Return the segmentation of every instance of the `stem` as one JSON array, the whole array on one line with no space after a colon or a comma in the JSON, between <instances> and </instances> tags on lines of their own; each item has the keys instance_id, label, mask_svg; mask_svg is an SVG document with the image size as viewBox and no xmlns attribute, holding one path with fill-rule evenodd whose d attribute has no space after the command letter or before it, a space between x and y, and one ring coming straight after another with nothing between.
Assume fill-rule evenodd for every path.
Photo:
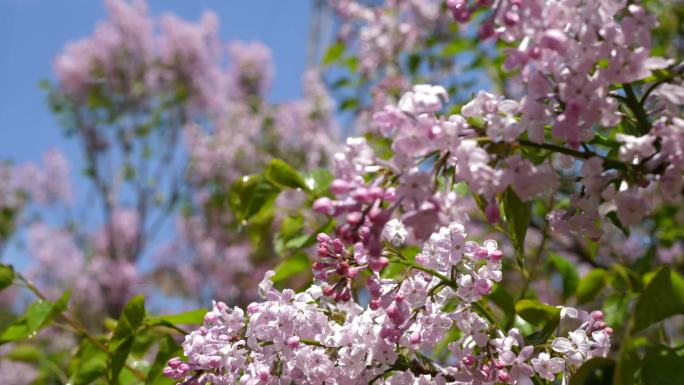
<instances>
[{"instance_id":1,"label":"stem","mask_svg":"<svg viewBox=\"0 0 684 385\"><path fill-rule=\"evenodd\" d=\"M628 106L634 115L637 120L638 124L640 128L640 133L643 135L647 134L650 130L651 125L645 112L642 103L638 100L632 87L630 84L626 84L622 86L625 91L626 97L626 102Z\"/></svg>"},{"instance_id":2,"label":"stem","mask_svg":"<svg viewBox=\"0 0 684 385\"><path fill-rule=\"evenodd\" d=\"M598 157L602 159L603 163L606 167L626 171L631 169L631 167L623 162L619 161L599 155L593 152L584 152L575 150L565 147L548 143L537 143L522 139L517 141L522 146L544 149L569 155L581 159L589 159L593 157Z\"/></svg>"},{"instance_id":3,"label":"stem","mask_svg":"<svg viewBox=\"0 0 684 385\"><path fill-rule=\"evenodd\" d=\"M404 265L427 273L441 280L446 285L454 289L458 289L458 286L455 281L452 280L446 276L432 269L426 267L407 260L395 259L393 261ZM487 319L491 323L502 329L504 328L499 324L493 316L481 303L477 302L471 302L471 307Z\"/></svg>"},{"instance_id":4,"label":"stem","mask_svg":"<svg viewBox=\"0 0 684 385\"><path fill-rule=\"evenodd\" d=\"M97 348L109 355L109 350L107 346L103 344L94 337L88 333L88 331L74 319L62 312L58 317L72 328L76 334L78 334L85 338ZM17 278L24 283L24 285L40 299L44 301L48 301L45 295L25 277L19 273L15 272ZM146 375L142 372L132 367L128 363L124 363L124 367L134 374L140 380L146 380ZM68 309L64 311L68 313Z\"/></svg>"}]
</instances>

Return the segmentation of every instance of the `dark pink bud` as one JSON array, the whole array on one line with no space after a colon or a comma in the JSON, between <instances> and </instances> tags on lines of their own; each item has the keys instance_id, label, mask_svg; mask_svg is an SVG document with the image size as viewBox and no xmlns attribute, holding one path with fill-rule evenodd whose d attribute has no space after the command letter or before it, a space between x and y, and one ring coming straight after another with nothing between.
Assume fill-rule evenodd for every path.
<instances>
[{"instance_id":1,"label":"dark pink bud","mask_svg":"<svg viewBox=\"0 0 684 385\"><path fill-rule=\"evenodd\" d=\"M339 298L339 300L343 302L347 302L351 300L351 293L349 289L345 288L345 289L341 294Z\"/></svg>"},{"instance_id":2,"label":"dark pink bud","mask_svg":"<svg viewBox=\"0 0 684 385\"><path fill-rule=\"evenodd\" d=\"M348 214L347 213L346 220L347 222L354 225L359 224L363 219L363 213L358 211L355 211Z\"/></svg>"},{"instance_id":3,"label":"dark pink bud","mask_svg":"<svg viewBox=\"0 0 684 385\"><path fill-rule=\"evenodd\" d=\"M317 241L320 243L329 243L331 240L329 236L327 234L323 233L319 233L317 236Z\"/></svg>"},{"instance_id":4,"label":"dark pink bud","mask_svg":"<svg viewBox=\"0 0 684 385\"><path fill-rule=\"evenodd\" d=\"M330 199L326 197L321 197L314 202L312 207L315 212L327 215L333 215L335 212L334 202Z\"/></svg>"},{"instance_id":5,"label":"dark pink bud","mask_svg":"<svg viewBox=\"0 0 684 385\"><path fill-rule=\"evenodd\" d=\"M503 252L500 250L494 250L490 252L489 253L489 259L492 261L496 262L500 261L503 257Z\"/></svg>"},{"instance_id":6,"label":"dark pink bud","mask_svg":"<svg viewBox=\"0 0 684 385\"><path fill-rule=\"evenodd\" d=\"M339 239L336 239L332 241L333 251L336 254L341 254L344 250L344 246L343 242Z\"/></svg>"},{"instance_id":7,"label":"dark pink bud","mask_svg":"<svg viewBox=\"0 0 684 385\"><path fill-rule=\"evenodd\" d=\"M594 310L596 311L592 311L590 315L593 320L596 321L602 321L604 320L604 316L603 312L599 310Z\"/></svg>"},{"instance_id":8,"label":"dark pink bud","mask_svg":"<svg viewBox=\"0 0 684 385\"><path fill-rule=\"evenodd\" d=\"M563 53L566 49L568 39L566 34L562 31L557 29L548 29L544 34L541 39L541 45L546 48L555 51Z\"/></svg>"},{"instance_id":9,"label":"dark pink bud","mask_svg":"<svg viewBox=\"0 0 684 385\"><path fill-rule=\"evenodd\" d=\"M505 371L500 371L498 374L498 378L500 382L505 383L509 383L510 378L509 374Z\"/></svg>"},{"instance_id":10,"label":"dark pink bud","mask_svg":"<svg viewBox=\"0 0 684 385\"><path fill-rule=\"evenodd\" d=\"M375 310L379 309L381 304L381 299L379 298L375 298L371 300L369 304L370 309Z\"/></svg>"},{"instance_id":11,"label":"dark pink bud","mask_svg":"<svg viewBox=\"0 0 684 385\"><path fill-rule=\"evenodd\" d=\"M481 40L486 40L490 38L495 35L496 32L493 23L489 22L484 22L480 27L478 31L478 34Z\"/></svg>"},{"instance_id":12,"label":"dark pink bud","mask_svg":"<svg viewBox=\"0 0 684 385\"><path fill-rule=\"evenodd\" d=\"M527 54L529 58L536 60L540 59L541 55L541 49L537 46L535 45L528 50Z\"/></svg>"},{"instance_id":13,"label":"dark pink bud","mask_svg":"<svg viewBox=\"0 0 684 385\"><path fill-rule=\"evenodd\" d=\"M334 286L329 286L323 289L323 294L326 296L330 296L334 294L335 293L335 289Z\"/></svg>"},{"instance_id":14,"label":"dark pink bud","mask_svg":"<svg viewBox=\"0 0 684 385\"><path fill-rule=\"evenodd\" d=\"M368 189L364 187L360 187L352 191L350 195L355 199L359 201L365 202L367 203L373 200L373 199Z\"/></svg>"},{"instance_id":15,"label":"dark pink bud","mask_svg":"<svg viewBox=\"0 0 684 385\"><path fill-rule=\"evenodd\" d=\"M348 263L345 260L337 265L336 272L338 274L344 276L347 274L349 267Z\"/></svg>"},{"instance_id":16,"label":"dark pink bud","mask_svg":"<svg viewBox=\"0 0 684 385\"><path fill-rule=\"evenodd\" d=\"M294 349L298 347L300 343L300 340L298 336L292 336L288 338L287 342L287 346L291 348L292 349Z\"/></svg>"},{"instance_id":17,"label":"dark pink bud","mask_svg":"<svg viewBox=\"0 0 684 385\"><path fill-rule=\"evenodd\" d=\"M485 248L480 246L474 254L475 259L481 260L486 259L487 259L489 255L489 251Z\"/></svg>"},{"instance_id":18,"label":"dark pink bud","mask_svg":"<svg viewBox=\"0 0 684 385\"><path fill-rule=\"evenodd\" d=\"M383 198L385 194L385 190L383 188L376 186L374 186L370 188L369 191L370 197L371 195L373 199L381 199Z\"/></svg>"},{"instance_id":19,"label":"dark pink bud","mask_svg":"<svg viewBox=\"0 0 684 385\"><path fill-rule=\"evenodd\" d=\"M167 365L172 368L175 369L179 367L182 362L182 360L178 357L174 357L169 360Z\"/></svg>"},{"instance_id":20,"label":"dark pink bud","mask_svg":"<svg viewBox=\"0 0 684 385\"><path fill-rule=\"evenodd\" d=\"M485 209L485 214L489 223L491 224L495 224L499 222L500 218L500 214L498 205L495 200L491 200L487 205Z\"/></svg>"},{"instance_id":21,"label":"dark pink bud","mask_svg":"<svg viewBox=\"0 0 684 385\"><path fill-rule=\"evenodd\" d=\"M390 210L387 210L378 208L374 208L372 209L371 209L368 216L371 221L376 224L379 224L383 225L388 222L391 215L391 214Z\"/></svg>"},{"instance_id":22,"label":"dark pink bud","mask_svg":"<svg viewBox=\"0 0 684 385\"><path fill-rule=\"evenodd\" d=\"M465 366L472 366L476 361L474 357L470 354L468 354L462 358L462 361Z\"/></svg>"},{"instance_id":23,"label":"dark pink bud","mask_svg":"<svg viewBox=\"0 0 684 385\"><path fill-rule=\"evenodd\" d=\"M420 344L421 340L421 336L420 333L416 332L413 332L410 337L410 342L415 345Z\"/></svg>"},{"instance_id":24,"label":"dark pink bud","mask_svg":"<svg viewBox=\"0 0 684 385\"><path fill-rule=\"evenodd\" d=\"M518 14L514 12L509 11L504 14L503 21L506 26L511 27L517 25L520 20L520 18Z\"/></svg>"},{"instance_id":25,"label":"dark pink bud","mask_svg":"<svg viewBox=\"0 0 684 385\"><path fill-rule=\"evenodd\" d=\"M602 321L599 321L595 323L592 328L595 331L599 331L604 329L608 326L607 325L606 323Z\"/></svg>"},{"instance_id":26,"label":"dark pink bud","mask_svg":"<svg viewBox=\"0 0 684 385\"><path fill-rule=\"evenodd\" d=\"M330 191L334 194L343 194L349 191L350 187L350 183L346 181L341 179L336 179L334 180L333 180L330 186Z\"/></svg>"},{"instance_id":27,"label":"dark pink bud","mask_svg":"<svg viewBox=\"0 0 684 385\"><path fill-rule=\"evenodd\" d=\"M464 7L462 8L456 9L452 9L452 14L454 18L457 22L464 23L469 21L471 16L471 13Z\"/></svg>"}]
</instances>

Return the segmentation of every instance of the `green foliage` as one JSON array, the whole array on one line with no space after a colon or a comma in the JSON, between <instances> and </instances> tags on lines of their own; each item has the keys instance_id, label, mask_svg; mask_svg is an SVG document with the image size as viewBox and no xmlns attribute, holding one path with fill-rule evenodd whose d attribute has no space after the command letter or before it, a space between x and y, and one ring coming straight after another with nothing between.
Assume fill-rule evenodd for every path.
<instances>
[{"instance_id":1,"label":"green foliage","mask_svg":"<svg viewBox=\"0 0 684 385\"><path fill-rule=\"evenodd\" d=\"M275 201L281 190L261 175L253 175L251 176L246 176L233 183L230 190L229 197L229 201L232 211L239 220L247 221L260 214L266 214L272 210Z\"/></svg>"},{"instance_id":2,"label":"green foliage","mask_svg":"<svg viewBox=\"0 0 684 385\"><path fill-rule=\"evenodd\" d=\"M6 343L24 339L33 335L43 328L47 326L58 316L65 310L71 293L68 291L63 293L61 297L56 302L52 302L40 299L31 304L24 315L15 321L0 334L0 345Z\"/></svg>"},{"instance_id":3,"label":"green foliage","mask_svg":"<svg viewBox=\"0 0 684 385\"><path fill-rule=\"evenodd\" d=\"M523 202L511 188L508 188L503 194L502 198L506 223L508 227L508 233L516 250L516 256L519 266L523 266L525 255L525 238L531 219L531 202Z\"/></svg>"},{"instance_id":4,"label":"green foliage","mask_svg":"<svg viewBox=\"0 0 684 385\"><path fill-rule=\"evenodd\" d=\"M579 276L574 264L573 264L563 257L557 254L552 253L548 259L548 263L554 266L559 273L562 279L563 291L562 290L563 299L566 300L575 293L579 284Z\"/></svg>"},{"instance_id":5,"label":"green foliage","mask_svg":"<svg viewBox=\"0 0 684 385\"><path fill-rule=\"evenodd\" d=\"M638 300L633 313L631 331L634 333L644 329L653 324L663 320L675 314L684 314L684 279L676 272L672 271L667 267L663 267L657 271L655 275L648 284Z\"/></svg>"},{"instance_id":6,"label":"green foliage","mask_svg":"<svg viewBox=\"0 0 684 385\"><path fill-rule=\"evenodd\" d=\"M578 305L579 304L583 304L593 300L604 287L605 286L607 273L604 269L596 268L586 274L579 282L576 295Z\"/></svg>"},{"instance_id":7,"label":"green foliage","mask_svg":"<svg viewBox=\"0 0 684 385\"><path fill-rule=\"evenodd\" d=\"M8 265L0 264L0 291L8 287L13 283L14 279L14 271L12 267Z\"/></svg>"},{"instance_id":8,"label":"green foliage","mask_svg":"<svg viewBox=\"0 0 684 385\"><path fill-rule=\"evenodd\" d=\"M70 382L74 385L86 385L95 383L96 380L107 374L107 354L103 351L95 346L91 341L84 339L81 344L77 352L70 363L70 373L71 371Z\"/></svg>"},{"instance_id":9,"label":"green foliage","mask_svg":"<svg viewBox=\"0 0 684 385\"><path fill-rule=\"evenodd\" d=\"M682 375L684 368L684 355L681 354L681 348L679 352L663 345L646 346L646 352L643 361L643 366L641 372L644 385L674 384L681 383L683 379Z\"/></svg>"},{"instance_id":10,"label":"green foliage","mask_svg":"<svg viewBox=\"0 0 684 385\"><path fill-rule=\"evenodd\" d=\"M272 282L278 282L286 279L298 273L309 270L311 266L308 258L306 254L302 253L297 253L292 256L281 262L274 270L275 274L272 278Z\"/></svg>"},{"instance_id":11,"label":"green foliage","mask_svg":"<svg viewBox=\"0 0 684 385\"><path fill-rule=\"evenodd\" d=\"M162 375L162 371L169 359L176 356L180 356L182 352L181 348L175 340L171 336L165 335L159 345L158 351L152 364L149 369L147 377L145 381L145 385L163 385L167 384L171 385L177 382Z\"/></svg>"},{"instance_id":12,"label":"green foliage","mask_svg":"<svg viewBox=\"0 0 684 385\"><path fill-rule=\"evenodd\" d=\"M583 364L572 376L570 380L570 385L609 385L613 383L613 379L615 364L612 360L604 358L593 358Z\"/></svg>"},{"instance_id":13,"label":"green foliage","mask_svg":"<svg viewBox=\"0 0 684 385\"><path fill-rule=\"evenodd\" d=\"M141 295L137 295L130 300L125 306L115 328L114 332L107 343L109 350L109 355L107 359L107 377L109 382L114 385L119 384L119 376L126 362L126 360L135 340L136 335L143 322L145 315L144 297Z\"/></svg>"},{"instance_id":14,"label":"green foliage","mask_svg":"<svg viewBox=\"0 0 684 385\"><path fill-rule=\"evenodd\" d=\"M338 41L329 46L323 57L322 61L322 65L325 66L329 65L341 59L344 53L345 49L345 45L343 41Z\"/></svg>"},{"instance_id":15,"label":"green foliage","mask_svg":"<svg viewBox=\"0 0 684 385\"><path fill-rule=\"evenodd\" d=\"M151 316L144 319L144 324L148 326L157 326L161 325L170 327L181 324L192 324L194 325L201 324L206 313L206 309L197 309L176 314L169 315Z\"/></svg>"},{"instance_id":16,"label":"green foliage","mask_svg":"<svg viewBox=\"0 0 684 385\"><path fill-rule=\"evenodd\" d=\"M547 305L535 300L523 299L515 303L515 311L522 319L535 326L543 326L550 322L553 322L556 316L560 313L560 309Z\"/></svg>"},{"instance_id":17,"label":"green foliage","mask_svg":"<svg viewBox=\"0 0 684 385\"><path fill-rule=\"evenodd\" d=\"M283 188L291 188L295 189L300 188L304 190L310 190L304 179L297 171L284 161L280 159L273 159L265 170L264 173L265 178L274 185Z\"/></svg>"}]
</instances>

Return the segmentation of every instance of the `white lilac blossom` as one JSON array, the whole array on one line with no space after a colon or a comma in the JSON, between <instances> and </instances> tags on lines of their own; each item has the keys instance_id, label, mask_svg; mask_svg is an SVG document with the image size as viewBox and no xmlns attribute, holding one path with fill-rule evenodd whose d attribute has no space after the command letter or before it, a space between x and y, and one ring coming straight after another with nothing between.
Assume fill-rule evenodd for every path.
<instances>
[{"instance_id":1,"label":"white lilac blossom","mask_svg":"<svg viewBox=\"0 0 684 385\"><path fill-rule=\"evenodd\" d=\"M183 383L277 383L285 381L297 384L365 384L375 381L384 384L475 384L501 382L516 384L531 384L536 371L541 378L552 380L559 373L567 374L565 362L574 370L590 357L606 356L611 331L602 321L602 313L581 313L582 325L568 334L554 339L549 351L527 345L517 328L504 332L476 302L490 291L475 289L461 278L451 279L442 274L451 269L459 271L460 277L489 277L474 280L501 279L494 272L503 256L495 241L486 241L481 245L467 240L462 225L453 223L433 234L416 262L421 269L407 263L407 274L398 279L381 278L367 260L361 259L344 247L343 243L324 234L319 235L318 261L314 266L317 282L299 294L289 289L277 291L270 280L274 272L268 272L259 287L263 300L248 305L245 310L216 301L205 317L203 326L187 335L182 345L187 360L172 358L164 370L165 375ZM460 331L460 337L449 344L450 365L428 364L426 354L454 328ZM370 269L367 287L372 299L368 306L361 306L349 293L348 285L360 271ZM396 256L390 263L402 264L402 257ZM593 331L591 339L586 334Z\"/></svg>"},{"instance_id":2,"label":"white lilac blossom","mask_svg":"<svg viewBox=\"0 0 684 385\"><path fill-rule=\"evenodd\" d=\"M409 234L405 225L398 219L396 218L389 221L385 226L383 232L386 240L388 240L392 245L396 246L400 246L404 244Z\"/></svg>"}]
</instances>

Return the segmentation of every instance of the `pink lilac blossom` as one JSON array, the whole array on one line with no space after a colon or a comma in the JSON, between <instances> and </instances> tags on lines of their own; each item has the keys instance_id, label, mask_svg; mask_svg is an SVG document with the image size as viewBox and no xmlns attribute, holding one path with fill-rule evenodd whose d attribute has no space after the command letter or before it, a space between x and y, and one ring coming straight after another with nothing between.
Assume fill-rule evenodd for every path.
<instances>
[{"instance_id":1,"label":"pink lilac blossom","mask_svg":"<svg viewBox=\"0 0 684 385\"><path fill-rule=\"evenodd\" d=\"M365 261L359 261L338 241L321 234L318 256L321 266L313 266L322 281L298 294L289 289L277 291L270 280L274 273L268 272L258 288L263 301L251 303L245 310L217 301L205 316L203 326L186 336L182 347L187 361L173 357L164 370L165 376L189 383L233 383L238 381L257 384L287 381L298 384L364 384L374 380L384 384L466 384L503 382L515 384L530 384L535 371L543 378L554 380L558 373L564 378L590 357L606 355L612 330L606 326L601 312L586 313L567 308L563 322L579 322L579 326L566 335L554 337L551 349L540 349L526 343L516 328L505 332L479 313L473 303L489 292L486 285L449 279L442 275L415 270L400 280L384 279L376 272L371 272L367 288L373 299L367 307L360 306L351 296L333 296L334 303L325 298L338 291L339 278L350 279L368 266ZM494 241L485 241L483 246L467 240L461 225L453 223L431 236L418 263L425 267L435 266L440 269L464 269L462 277L475 275L500 278L491 262L500 264L502 255ZM452 327L460 330L462 336L449 344L448 366L427 365L421 352L432 350ZM456 309L445 311L444 304L457 299Z\"/></svg>"}]
</instances>

